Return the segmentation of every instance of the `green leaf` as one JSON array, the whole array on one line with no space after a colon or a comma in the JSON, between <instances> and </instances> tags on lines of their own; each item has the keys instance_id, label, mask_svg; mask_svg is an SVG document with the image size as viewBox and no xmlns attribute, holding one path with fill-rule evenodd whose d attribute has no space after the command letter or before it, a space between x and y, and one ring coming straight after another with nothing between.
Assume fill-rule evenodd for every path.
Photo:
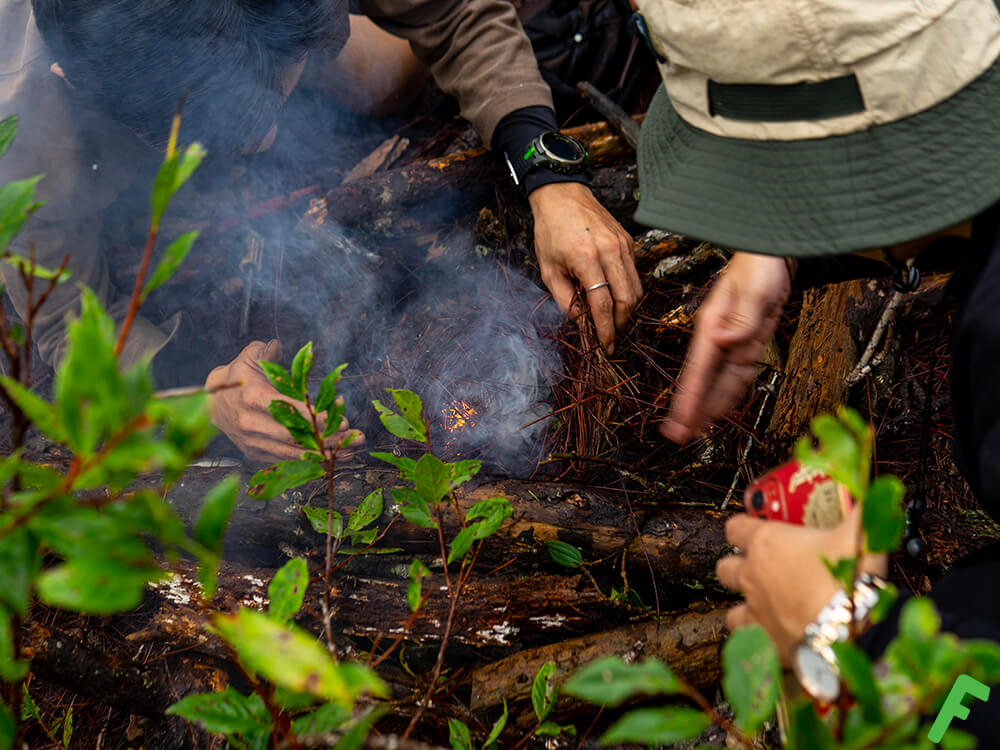
<instances>
[{"instance_id":1,"label":"green leaf","mask_svg":"<svg viewBox=\"0 0 1000 750\"><path fill-rule=\"evenodd\" d=\"M509 715L506 699L503 699L503 710L502 714L494 724L490 732L483 745L484 750L488 750L497 741L506 725Z\"/></svg>"},{"instance_id":2,"label":"green leaf","mask_svg":"<svg viewBox=\"0 0 1000 750\"><path fill-rule=\"evenodd\" d=\"M28 529L22 527L14 530L0 538L0 580L3 584L0 588L0 601L5 607L23 617L27 614L31 589L40 569L42 558L38 551L38 541Z\"/></svg>"},{"instance_id":3,"label":"green leaf","mask_svg":"<svg viewBox=\"0 0 1000 750\"><path fill-rule=\"evenodd\" d=\"M835 642L831 646L836 656L841 675L851 695L861 707L866 721L872 723L880 723L883 719L879 688L876 685L871 662L865 654L853 644L845 642Z\"/></svg>"},{"instance_id":4,"label":"green leaf","mask_svg":"<svg viewBox=\"0 0 1000 750\"><path fill-rule=\"evenodd\" d=\"M281 625L259 611L242 609L233 615L217 614L213 619L216 631L237 650L240 660L249 671L288 689L307 693L347 706L352 706L359 695L366 692L383 697L387 695L387 688L372 672L362 665L349 662L337 663L332 660L328 651L312 636L293 625Z\"/></svg>"},{"instance_id":5,"label":"green leaf","mask_svg":"<svg viewBox=\"0 0 1000 750\"><path fill-rule=\"evenodd\" d=\"M291 373L292 386L298 391L306 394L307 388L307 380L313 366L314 358L312 342L310 341L300 348L293 359Z\"/></svg>"},{"instance_id":6,"label":"green leaf","mask_svg":"<svg viewBox=\"0 0 1000 750\"><path fill-rule=\"evenodd\" d=\"M427 438L426 426L422 423L414 424L385 406L378 400L374 400L373 405L379 413L380 420L389 432L397 437L427 443Z\"/></svg>"},{"instance_id":7,"label":"green leaf","mask_svg":"<svg viewBox=\"0 0 1000 750\"><path fill-rule=\"evenodd\" d=\"M165 713L169 715L178 715L212 733L250 735L260 731L270 732L271 722L270 717L260 697L255 694L247 696L241 694L228 685L222 692L189 695L168 707Z\"/></svg>"},{"instance_id":8,"label":"green leaf","mask_svg":"<svg viewBox=\"0 0 1000 750\"><path fill-rule=\"evenodd\" d=\"M551 679L556 672L556 666L554 662L547 662L539 669L534 678L531 695L532 703L535 714L539 722L544 722L558 698L558 691Z\"/></svg>"},{"instance_id":9,"label":"green leaf","mask_svg":"<svg viewBox=\"0 0 1000 750\"><path fill-rule=\"evenodd\" d=\"M293 721L292 726L296 735L313 735L329 733L340 729L351 717L350 710L340 705L333 703L329 703L321 706L312 712Z\"/></svg>"},{"instance_id":10,"label":"green leaf","mask_svg":"<svg viewBox=\"0 0 1000 750\"><path fill-rule=\"evenodd\" d=\"M12 115L0 120L0 159L7 152L12 144L16 134L19 121L17 115Z\"/></svg>"},{"instance_id":11,"label":"green leaf","mask_svg":"<svg viewBox=\"0 0 1000 750\"><path fill-rule=\"evenodd\" d=\"M457 487L467 482L481 470L481 461L477 460L461 460L448 464L451 476L451 483L453 487Z\"/></svg>"},{"instance_id":12,"label":"green leaf","mask_svg":"<svg viewBox=\"0 0 1000 750\"><path fill-rule=\"evenodd\" d=\"M722 659L724 670L723 685L725 694L735 713L736 723L747 734L753 735L773 713L779 696L781 669L776 648L764 630L757 625L739 629L730 635L723 648Z\"/></svg>"},{"instance_id":13,"label":"green leaf","mask_svg":"<svg viewBox=\"0 0 1000 750\"><path fill-rule=\"evenodd\" d=\"M0 750L10 750L12 749L17 727L13 714L5 701L0 700Z\"/></svg>"},{"instance_id":14,"label":"green leaf","mask_svg":"<svg viewBox=\"0 0 1000 750\"><path fill-rule=\"evenodd\" d=\"M321 449L312 425L308 419L304 416L289 402L277 400L272 400L268 406L268 410L274 419L285 428L297 443L308 450L320 451Z\"/></svg>"},{"instance_id":15,"label":"green leaf","mask_svg":"<svg viewBox=\"0 0 1000 750\"><path fill-rule=\"evenodd\" d=\"M836 746L830 730L817 714L811 701L802 700L792 706L789 711L789 726L787 747L797 750L833 750Z\"/></svg>"},{"instance_id":16,"label":"green leaf","mask_svg":"<svg viewBox=\"0 0 1000 750\"><path fill-rule=\"evenodd\" d=\"M324 467L309 460L291 460L279 462L273 466L256 472L250 479L250 490L248 494L261 500L268 500L280 495L289 489L297 487L310 481L324 476Z\"/></svg>"},{"instance_id":17,"label":"green leaf","mask_svg":"<svg viewBox=\"0 0 1000 750\"><path fill-rule=\"evenodd\" d=\"M240 490L239 477L234 475L226 478L211 488L204 498L200 512L195 523L193 536L197 542L216 553L221 552L224 535L233 509L238 499Z\"/></svg>"},{"instance_id":18,"label":"green leaf","mask_svg":"<svg viewBox=\"0 0 1000 750\"><path fill-rule=\"evenodd\" d=\"M541 723L535 731L535 736L557 736L561 734L563 730L563 727L552 721L546 721Z\"/></svg>"},{"instance_id":19,"label":"green leaf","mask_svg":"<svg viewBox=\"0 0 1000 750\"><path fill-rule=\"evenodd\" d=\"M372 727L379 719L387 713L389 709L383 706L376 706L366 711L342 737L334 747L334 750L361 750Z\"/></svg>"},{"instance_id":20,"label":"green leaf","mask_svg":"<svg viewBox=\"0 0 1000 750\"><path fill-rule=\"evenodd\" d=\"M573 675L562 687L562 691L596 705L616 706L636 695L676 694L682 691L681 683L666 665L653 659L647 659L634 664L625 664L617 656L608 656L590 663Z\"/></svg>"},{"instance_id":21,"label":"green leaf","mask_svg":"<svg viewBox=\"0 0 1000 750\"><path fill-rule=\"evenodd\" d=\"M391 453L383 452L371 452L370 455L374 458L390 463L398 468L402 479L409 481L413 481L416 464L415 460L411 458L403 456L397 456Z\"/></svg>"},{"instance_id":22,"label":"green leaf","mask_svg":"<svg viewBox=\"0 0 1000 750\"><path fill-rule=\"evenodd\" d=\"M35 190L41 175L29 179L11 182L0 187L0 253L5 252L10 242L20 231L27 220L42 204L35 202Z\"/></svg>"},{"instance_id":23,"label":"green leaf","mask_svg":"<svg viewBox=\"0 0 1000 750\"><path fill-rule=\"evenodd\" d=\"M317 412L322 413L327 411L335 404L337 395L337 385L342 378L342 372L347 367L346 363L339 366L325 376L321 384L320 389L315 402L315 408Z\"/></svg>"},{"instance_id":24,"label":"green leaf","mask_svg":"<svg viewBox=\"0 0 1000 750\"><path fill-rule=\"evenodd\" d=\"M352 531L359 531L377 520L381 517L383 510L383 498L382 489L377 489L368 494L362 502L349 518L347 528Z\"/></svg>"},{"instance_id":25,"label":"green leaf","mask_svg":"<svg viewBox=\"0 0 1000 750\"><path fill-rule=\"evenodd\" d=\"M648 746L668 745L697 737L705 732L711 725L710 719L698 710L684 707L665 707L657 708L638 709L627 714L610 728L602 738L602 743L606 744L631 742Z\"/></svg>"},{"instance_id":26,"label":"green leaf","mask_svg":"<svg viewBox=\"0 0 1000 750\"><path fill-rule=\"evenodd\" d=\"M186 258L193 244L199 233L195 230L177 238L169 245L158 265L142 292L140 302L144 301L149 294L170 279Z\"/></svg>"},{"instance_id":27,"label":"green leaf","mask_svg":"<svg viewBox=\"0 0 1000 750\"><path fill-rule=\"evenodd\" d=\"M467 523L473 519L480 518L484 519L476 525L475 539L484 539L496 533L506 519L513 515L513 511L507 499L503 497L497 497L475 503L467 513L465 519Z\"/></svg>"},{"instance_id":28,"label":"green leaf","mask_svg":"<svg viewBox=\"0 0 1000 750\"><path fill-rule=\"evenodd\" d=\"M302 506L302 510L314 530L321 534L331 534L334 539L340 539L343 535L343 524L341 514L334 511L332 517L332 528L330 522L331 517L328 509L309 506Z\"/></svg>"},{"instance_id":29,"label":"green leaf","mask_svg":"<svg viewBox=\"0 0 1000 750\"><path fill-rule=\"evenodd\" d=\"M476 537L478 523L461 530L452 540L449 553L446 562L450 563L465 556L469 550Z\"/></svg>"},{"instance_id":30,"label":"green leaf","mask_svg":"<svg viewBox=\"0 0 1000 750\"><path fill-rule=\"evenodd\" d=\"M472 745L470 733L468 726L456 719L449 719L449 743L452 750L472 750Z\"/></svg>"},{"instance_id":31,"label":"green leaf","mask_svg":"<svg viewBox=\"0 0 1000 750\"><path fill-rule=\"evenodd\" d=\"M13 683L24 678L30 666L28 661L14 659L14 642L12 626L12 614L0 607L0 679L9 683Z\"/></svg>"},{"instance_id":32,"label":"green leaf","mask_svg":"<svg viewBox=\"0 0 1000 750\"><path fill-rule=\"evenodd\" d=\"M417 462L414 472L414 480L415 488L430 506L437 506L450 490L451 474L450 470L441 460L429 453L425 453Z\"/></svg>"},{"instance_id":33,"label":"green leaf","mask_svg":"<svg viewBox=\"0 0 1000 750\"><path fill-rule=\"evenodd\" d=\"M14 379L6 376L0 376L0 384L11 399L43 434L54 442L65 444L67 440L67 433L61 422L55 406L49 403Z\"/></svg>"},{"instance_id":34,"label":"green leaf","mask_svg":"<svg viewBox=\"0 0 1000 750\"><path fill-rule=\"evenodd\" d=\"M939 632L940 626L940 619L931 600L923 597L915 597L907 601L903 607L900 618L900 634L907 639L918 642L929 640Z\"/></svg>"},{"instance_id":35,"label":"green leaf","mask_svg":"<svg viewBox=\"0 0 1000 750\"><path fill-rule=\"evenodd\" d=\"M69 747L70 746L73 733L73 707L71 704L64 715L62 726L62 742L65 747Z\"/></svg>"},{"instance_id":36,"label":"green leaf","mask_svg":"<svg viewBox=\"0 0 1000 750\"><path fill-rule=\"evenodd\" d=\"M425 420L423 414L423 407L422 402L419 396L411 391L402 389L385 389L392 395L401 416L409 422L415 430L420 431L425 430Z\"/></svg>"},{"instance_id":37,"label":"green leaf","mask_svg":"<svg viewBox=\"0 0 1000 750\"><path fill-rule=\"evenodd\" d=\"M262 368L269 381L281 394L298 401L304 401L306 395L304 391L299 391L293 387L291 376L286 369L279 364L272 362L261 360L258 363Z\"/></svg>"},{"instance_id":38,"label":"green leaf","mask_svg":"<svg viewBox=\"0 0 1000 750\"><path fill-rule=\"evenodd\" d=\"M304 558L296 557L291 559L277 571L268 588L269 603L268 614L272 619L279 623L289 622L298 612L302 605L309 579L308 567Z\"/></svg>"},{"instance_id":39,"label":"green leaf","mask_svg":"<svg viewBox=\"0 0 1000 750\"><path fill-rule=\"evenodd\" d=\"M574 546L564 542L556 540L544 542L552 560L558 564L568 568L578 568L582 563L582 556L579 550Z\"/></svg>"},{"instance_id":40,"label":"green leaf","mask_svg":"<svg viewBox=\"0 0 1000 750\"><path fill-rule=\"evenodd\" d=\"M408 586L407 597L408 603L411 611L415 612L419 606L422 599L421 582L424 577L430 575L430 571L426 565L418 559L414 559L411 563L409 571L410 582Z\"/></svg>"},{"instance_id":41,"label":"green leaf","mask_svg":"<svg viewBox=\"0 0 1000 750\"><path fill-rule=\"evenodd\" d=\"M858 561L856 557L839 559L835 564L823 557L823 562L833 577L844 591L850 591L854 589L854 583L857 571Z\"/></svg>"},{"instance_id":42,"label":"green leaf","mask_svg":"<svg viewBox=\"0 0 1000 750\"><path fill-rule=\"evenodd\" d=\"M940 747L944 750L974 750L979 747L978 739L973 735L963 731L954 727L950 727L940 741Z\"/></svg>"},{"instance_id":43,"label":"green leaf","mask_svg":"<svg viewBox=\"0 0 1000 750\"><path fill-rule=\"evenodd\" d=\"M45 280L54 280L58 284L63 283L71 277L71 272L67 270L52 269L35 264L28 258L21 256L11 254L5 259L9 264L25 274L32 277Z\"/></svg>"},{"instance_id":44,"label":"green leaf","mask_svg":"<svg viewBox=\"0 0 1000 750\"><path fill-rule=\"evenodd\" d=\"M139 567L128 565L117 560L97 557L93 558L75 558L65 563L46 569L37 580L39 598L49 605L95 615L104 615L134 610L141 602L146 585L150 582L164 578L166 573L160 568L151 566Z\"/></svg>"},{"instance_id":45,"label":"green leaf","mask_svg":"<svg viewBox=\"0 0 1000 750\"><path fill-rule=\"evenodd\" d=\"M426 528L437 528L437 524L431 516L427 503L419 493L410 488L394 488L392 492L393 498L399 507L400 513L405 519L419 526Z\"/></svg>"},{"instance_id":46,"label":"green leaf","mask_svg":"<svg viewBox=\"0 0 1000 750\"><path fill-rule=\"evenodd\" d=\"M868 550L872 552L891 552L896 550L901 542L905 527L905 515L901 502L906 490L899 479L890 475L884 475L876 478L871 484L862 507L862 522Z\"/></svg>"},{"instance_id":47,"label":"green leaf","mask_svg":"<svg viewBox=\"0 0 1000 750\"><path fill-rule=\"evenodd\" d=\"M885 589L880 592L878 601L869 614L869 619L872 624L876 624L884 621L888 616L898 599L898 590L893 584L887 584Z\"/></svg>"},{"instance_id":48,"label":"green leaf","mask_svg":"<svg viewBox=\"0 0 1000 750\"><path fill-rule=\"evenodd\" d=\"M164 213L170 201L176 192L188 179L203 159L206 153L203 147L197 143L192 143L183 154L174 154L166 157L156 176L151 196L152 222L152 227L158 227Z\"/></svg>"}]
</instances>

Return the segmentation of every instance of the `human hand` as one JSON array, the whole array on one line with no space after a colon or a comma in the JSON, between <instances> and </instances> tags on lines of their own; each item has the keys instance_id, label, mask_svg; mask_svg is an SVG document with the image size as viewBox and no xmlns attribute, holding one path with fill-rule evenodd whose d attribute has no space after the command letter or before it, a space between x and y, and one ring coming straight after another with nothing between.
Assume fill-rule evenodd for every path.
<instances>
[{"instance_id":1,"label":"human hand","mask_svg":"<svg viewBox=\"0 0 1000 750\"><path fill-rule=\"evenodd\" d=\"M632 238L597 200L586 185L568 182L547 184L533 190L528 197L534 217L535 251L538 259L542 280L561 309L575 318L585 312L577 300L579 286L585 288L607 281L609 285L585 293L600 344L609 354L613 353L614 333L623 329L633 308L642 294L642 287L634 262Z\"/></svg>"},{"instance_id":2,"label":"human hand","mask_svg":"<svg viewBox=\"0 0 1000 750\"><path fill-rule=\"evenodd\" d=\"M214 369L206 380L206 388L212 390L224 384L242 382L242 386L216 390L213 394L211 408L213 421L250 460L265 461L299 459L304 451L294 440L285 428L274 419L268 410L271 400L283 400L290 403L307 417L304 407L279 393L270 383L259 364L259 360L276 361L281 355L281 342L275 339L267 343L255 341L247 345L233 361ZM345 418L338 431L328 439L327 446L334 446L347 436L349 424ZM357 436L352 444L362 443L364 436L355 430ZM324 426L321 420L320 429Z\"/></svg>"},{"instance_id":3,"label":"human hand","mask_svg":"<svg viewBox=\"0 0 1000 750\"><path fill-rule=\"evenodd\" d=\"M790 270L784 258L736 252L697 312L694 336L689 348L668 416L660 428L663 435L674 442L682 443L698 434L711 422L732 410L754 377L757 365L763 356L766 345L776 327L791 288Z\"/></svg>"},{"instance_id":4,"label":"human hand","mask_svg":"<svg viewBox=\"0 0 1000 750\"><path fill-rule=\"evenodd\" d=\"M715 572L723 586L743 594L745 602L731 609L726 618L730 631L753 624L760 624L773 640L784 664L789 665L795 647L804 635L805 630L840 587L824 564L824 558L832 563L857 555L859 547L861 514L859 506L836 527L828 529L811 528L777 521L764 521L741 513L730 518L726 525L727 540L739 549L739 553L719 559ZM886 555L864 555L857 571L884 575L887 564Z\"/></svg>"}]
</instances>

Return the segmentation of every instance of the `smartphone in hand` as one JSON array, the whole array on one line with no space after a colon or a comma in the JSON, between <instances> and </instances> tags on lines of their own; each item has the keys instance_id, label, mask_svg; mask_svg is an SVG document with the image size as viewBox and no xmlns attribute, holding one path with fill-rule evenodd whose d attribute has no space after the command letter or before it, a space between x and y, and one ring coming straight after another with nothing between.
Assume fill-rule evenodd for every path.
<instances>
[{"instance_id":1,"label":"smartphone in hand","mask_svg":"<svg viewBox=\"0 0 1000 750\"><path fill-rule=\"evenodd\" d=\"M835 526L848 514L854 503L846 488L826 474L818 470L802 466L798 460L792 460L759 477L746 488L743 499L746 511L752 516L766 520L776 520L818 528L829 528Z\"/></svg>"}]
</instances>

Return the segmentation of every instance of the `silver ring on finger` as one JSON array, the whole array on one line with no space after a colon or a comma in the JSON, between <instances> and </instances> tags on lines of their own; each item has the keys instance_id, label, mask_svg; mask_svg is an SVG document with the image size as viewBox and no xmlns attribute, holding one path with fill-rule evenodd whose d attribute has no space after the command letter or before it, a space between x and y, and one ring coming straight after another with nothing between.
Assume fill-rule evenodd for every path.
<instances>
[{"instance_id":1,"label":"silver ring on finger","mask_svg":"<svg viewBox=\"0 0 1000 750\"><path fill-rule=\"evenodd\" d=\"M589 292L594 291L603 287L609 287L611 283L605 280L595 284L585 287L585 291Z\"/></svg>"}]
</instances>

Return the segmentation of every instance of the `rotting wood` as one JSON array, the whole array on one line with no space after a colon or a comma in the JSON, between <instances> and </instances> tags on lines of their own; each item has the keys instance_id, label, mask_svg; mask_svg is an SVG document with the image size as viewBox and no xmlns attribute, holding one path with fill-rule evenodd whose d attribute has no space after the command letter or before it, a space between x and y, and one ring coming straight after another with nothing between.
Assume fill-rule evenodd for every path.
<instances>
[{"instance_id":1,"label":"rotting wood","mask_svg":"<svg viewBox=\"0 0 1000 750\"><path fill-rule=\"evenodd\" d=\"M629 662L650 657L662 659L683 678L696 688L704 688L718 683L721 676L719 650L724 640L726 607L717 607L702 613L689 612L674 616L666 615L662 620L645 622L523 651L474 671L470 676L472 691L470 707L473 711L498 705L505 700L512 702L527 699L530 695L534 677L544 664L551 661L556 664L555 682L560 683L586 664L604 656L617 655ZM560 709L565 710L567 704L560 702Z\"/></svg>"}]
</instances>

